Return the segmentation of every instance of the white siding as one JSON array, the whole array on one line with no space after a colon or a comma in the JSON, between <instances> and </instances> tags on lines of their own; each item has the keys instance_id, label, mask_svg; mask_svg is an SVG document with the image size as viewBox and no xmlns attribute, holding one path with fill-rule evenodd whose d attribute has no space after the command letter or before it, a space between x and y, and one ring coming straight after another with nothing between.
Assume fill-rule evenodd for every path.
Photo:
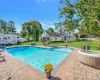
<instances>
[{"instance_id":1,"label":"white siding","mask_svg":"<svg viewBox=\"0 0 100 80\"><path fill-rule=\"evenodd\" d=\"M76 39L76 38L73 31L69 30L70 31L65 31L66 38L66 42L69 41L75 41Z\"/></svg>"},{"instance_id":2,"label":"white siding","mask_svg":"<svg viewBox=\"0 0 100 80\"><path fill-rule=\"evenodd\" d=\"M65 35L68 36L74 36L74 32L72 31L65 31Z\"/></svg>"},{"instance_id":3,"label":"white siding","mask_svg":"<svg viewBox=\"0 0 100 80\"><path fill-rule=\"evenodd\" d=\"M70 36L66 38L66 42L69 41L75 41L76 39L76 37L74 36Z\"/></svg>"},{"instance_id":4,"label":"white siding","mask_svg":"<svg viewBox=\"0 0 100 80\"><path fill-rule=\"evenodd\" d=\"M62 37L50 37L50 40L53 41L63 41Z\"/></svg>"},{"instance_id":5,"label":"white siding","mask_svg":"<svg viewBox=\"0 0 100 80\"><path fill-rule=\"evenodd\" d=\"M20 38L20 42L22 42L27 41L26 38Z\"/></svg>"},{"instance_id":6,"label":"white siding","mask_svg":"<svg viewBox=\"0 0 100 80\"><path fill-rule=\"evenodd\" d=\"M64 36L66 38L66 42L69 41L75 41L76 39L76 38L73 31L69 30L70 31L64 31L66 32L63 31L65 29L63 28L64 29L60 28L57 33L59 34L61 29L62 31L61 32L63 33L64 32L64 33L65 35L60 36L62 37L54 37L50 36L44 31L41 37L44 37L45 36L50 38L50 41L64 41L64 37L63 39Z\"/></svg>"},{"instance_id":7,"label":"white siding","mask_svg":"<svg viewBox=\"0 0 100 80\"><path fill-rule=\"evenodd\" d=\"M19 41L23 42L24 41L26 40L17 35L9 34L0 34L0 44L6 44L10 43L11 44L15 44Z\"/></svg>"},{"instance_id":8,"label":"white siding","mask_svg":"<svg viewBox=\"0 0 100 80\"><path fill-rule=\"evenodd\" d=\"M42 35L42 37L47 36L49 37L47 33L44 31Z\"/></svg>"}]
</instances>

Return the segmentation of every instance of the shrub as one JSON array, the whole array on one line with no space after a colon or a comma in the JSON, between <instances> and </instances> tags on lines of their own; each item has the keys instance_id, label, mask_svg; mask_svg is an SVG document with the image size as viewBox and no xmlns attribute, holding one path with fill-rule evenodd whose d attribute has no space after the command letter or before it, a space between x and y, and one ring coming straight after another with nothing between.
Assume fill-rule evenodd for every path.
<instances>
[{"instance_id":1,"label":"shrub","mask_svg":"<svg viewBox=\"0 0 100 80\"><path fill-rule=\"evenodd\" d=\"M66 44L65 47L66 48L69 46Z\"/></svg>"},{"instance_id":2,"label":"shrub","mask_svg":"<svg viewBox=\"0 0 100 80\"><path fill-rule=\"evenodd\" d=\"M77 39L75 40L79 42L81 40L79 38L75 38Z\"/></svg>"},{"instance_id":3,"label":"shrub","mask_svg":"<svg viewBox=\"0 0 100 80\"><path fill-rule=\"evenodd\" d=\"M98 45L97 43L97 48L99 48L100 50L100 42Z\"/></svg>"}]
</instances>

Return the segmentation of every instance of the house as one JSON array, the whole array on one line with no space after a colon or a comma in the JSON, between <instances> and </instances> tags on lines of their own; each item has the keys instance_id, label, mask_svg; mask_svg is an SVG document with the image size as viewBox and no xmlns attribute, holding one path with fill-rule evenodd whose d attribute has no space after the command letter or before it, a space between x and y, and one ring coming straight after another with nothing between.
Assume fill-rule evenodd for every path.
<instances>
[{"instance_id":1,"label":"house","mask_svg":"<svg viewBox=\"0 0 100 80\"><path fill-rule=\"evenodd\" d=\"M15 34L10 34L12 33L8 34L0 34L0 44L17 44L19 42L23 42L27 40L25 38L21 38L21 37Z\"/></svg>"},{"instance_id":2,"label":"house","mask_svg":"<svg viewBox=\"0 0 100 80\"><path fill-rule=\"evenodd\" d=\"M60 27L57 32L44 31L41 37L43 38L44 37L48 37L49 38L51 42L56 41L66 41L64 42L71 41L75 41L76 39L76 38L73 31L71 30L66 31L64 27Z\"/></svg>"},{"instance_id":3,"label":"house","mask_svg":"<svg viewBox=\"0 0 100 80\"><path fill-rule=\"evenodd\" d=\"M51 42L56 41L64 41L63 38L64 37L60 34L55 32L45 31L44 31L41 37L44 38L44 37L48 37L49 38Z\"/></svg>"}]
</instances>

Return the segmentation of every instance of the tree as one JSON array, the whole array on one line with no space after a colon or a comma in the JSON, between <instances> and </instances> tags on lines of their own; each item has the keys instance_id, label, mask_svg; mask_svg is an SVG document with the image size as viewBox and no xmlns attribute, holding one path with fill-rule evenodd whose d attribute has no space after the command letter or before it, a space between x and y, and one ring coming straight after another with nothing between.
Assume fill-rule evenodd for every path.
<instances>
[{"instance_id":1,"label":"tree","mask_svg":"<svg viewBox=\"0 0 100 80\"><path fill-rule=\"evenodd\" d=\"M3 20L0 19L0 32L2 33L7 31L7 22Z\"/></svg>"},{"instance_id":2,"label":"tree","mask_svg":"<svg viewBox=\"0 0 100 80\"><path fill-rule=\"evenodd\" d=\"M53 32L54 32L53 28L51 26L50 28L49 26L48 31Z\"/></svg>"},{"instance_id":3,"label":"tree","mask_svg":"<svg viewBox=\"0 0 100 80\"><path fill-rule=\"evenodd\" d=\"M26 22L22 24L22 28L21 33L20 33L22 37L32 38L31 37L35 40L33 41L39 41L39 36L42 32L43 31L42 26L38 21L34 20L31 21L27 22Z\"/></svg>"},{"instance_id":4,"label":"tree","mask_svg":"<svg viewBox=\"0 0 100 80\"><path fill-rule=\"evenodd\" d=\"M72 30L79 29L80 33L81 33L88 36L89 37L100 37L100 0L81 0L74 2L76 3L71 3L70 0L61 0L60 3L64 4L64 7L63 8L59 8L60 12L60 17L63 18L64 18L64 22L62 22L62 26L63 24L68 30Z\"/></svg>"},{"instance_id":5,"label":"tree","mask_svg":"<svg viewBox=\"0 0 100 80\"><path fill-rule=\"evenodd\" d=\"M59 23L55 23L55 28L56 30L62 26L63 26L63 23L61 22L57 22Z\"/></svg>"},{"instance_id":6,"label":"tree","mask_svg":"<svg viewBox=\"0 0 100 80\"><path fill-rule=\"evenodd\" d=\"M80 0L77 4L76 2L75 9L76 7L76 11L78 15L81 20L80 29L79 27L80 32L89 35L87 36L92 35L92 38L94 35L94 37L98 36L96 37L100 37L100 0Z\"/></svg>"},{"instance_id":7,"label":"tree","mask_svg":"<svg viewBox=\"0 0 100 80\"><path fill-rule=\"evenodd\" d=\"M10 20L8 23L8 28L9 32L16 32L15 23L15 22Z\"/></svg>"},{"instance_id":8,"label":"tree","mask_svg":"<svg viewBox=\"0 0 100 80\"><path fill-rule=\"evenodd\" d=\"M62 24L62 26L63 26L68 30L73 30L73 31L79 27L79 23L78 25L79 20L80 19L76 18L77 14L75 9L74 4L71 3L70 0L61 0L60 3L61 3L65 6L63 8L59 8L60 12L60 18L64 18L64 22L61 23L61 22L57 24ZM61 26L60 25L60 27L61 27Z\"/></svg>"},{"instance_id":9,"label":"tree","mask_svg":"<svg viewBox=\"0 0 100 80\"><path fill-rule=\"evenodd\" d=\"M5 20L0 19L0 33L7 33L12 32L16 32L15 24L13 20L12 22L11 19L9 22L3 21Z\"/></svg>"}]
</instances>

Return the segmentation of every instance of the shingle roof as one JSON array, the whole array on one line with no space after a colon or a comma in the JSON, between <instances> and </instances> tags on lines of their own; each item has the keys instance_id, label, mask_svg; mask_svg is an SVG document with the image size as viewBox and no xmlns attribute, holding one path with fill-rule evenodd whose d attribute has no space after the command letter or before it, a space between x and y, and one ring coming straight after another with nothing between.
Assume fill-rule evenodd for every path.
<instances>
[{"instance_id":1,"label":"shingle roof","mask_svg":"<svg viewBox=\"0 0 100 80\"><path fill-rule=\"evenodd\" d=\"M45 31L49 36L54 37L61 37L62 35L56 32Z\"/></svg>"}]
</instances>

